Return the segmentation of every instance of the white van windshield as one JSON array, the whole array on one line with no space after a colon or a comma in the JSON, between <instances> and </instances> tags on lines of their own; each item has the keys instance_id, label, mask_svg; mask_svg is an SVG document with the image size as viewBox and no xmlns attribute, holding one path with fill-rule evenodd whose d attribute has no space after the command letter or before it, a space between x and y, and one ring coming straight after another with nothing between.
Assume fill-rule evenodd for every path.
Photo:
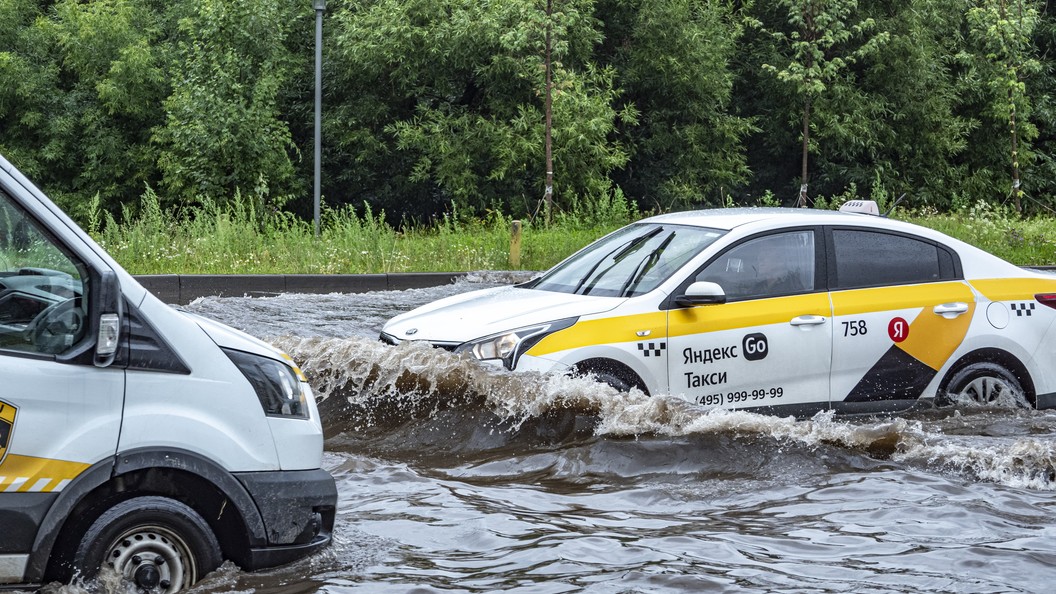
<instances>
[{"instance_id":1,"label":"white van windshield","mask_svg":"<svg viewBox=\"0 0 1056 594\"><path fill-rule=\"evenodd\" d=\"M695 256L726 232L714 229L670 224L638 223L619 230L597 241L549 271L525 287L548 291L597 296L632 297L652 291Z\"/></svg>"},{"instance_id":2,"label":"white van windshield","mask_svg":"<svg viewBox=\"0 0 1056 594\"><path fill-rule=\"evenodd\" d=\"M4 192L0 190L0 348L42 354L58 354L68 351L85 338L87 329L86 268L64 252L56 241L28 215Z\"/></svg>"}]
</instances>

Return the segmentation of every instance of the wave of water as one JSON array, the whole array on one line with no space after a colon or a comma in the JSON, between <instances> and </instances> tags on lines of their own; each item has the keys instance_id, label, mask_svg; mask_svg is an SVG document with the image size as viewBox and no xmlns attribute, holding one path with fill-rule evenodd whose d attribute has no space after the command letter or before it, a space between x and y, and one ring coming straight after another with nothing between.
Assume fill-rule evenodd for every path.
<instances>
[{"instance_id":1,"label":"wave of water","mask_svg":"<svg viewBox=\"0 0 1056 594\"><path fill-rule=\"evenodd\" d=\"M286 337L273 341L301 362L330 415L325 423L331 436L341 433L359 436L355 443L387 448L402 443L410 450L480 452L508 446L513 439L523 448L525 428L545 447L560 439L654 437L679 438L707 435L727 435L748 444L762 439L805 451L833 447L873 459L1010 486L1050 491L1056 489L1056 442L1050 432L1056 424L1051 414L1022 411L999 411L1003 423L1018 414L1017 429L1008 435L973 435L990 430L990 410L944 411L911 417L836 418L829 411L805 420L732 410L706 409L671 395L647 396L637 390L624 394L590 379L539 373L515 374L488 368L465 357L413 342L393 347L371 339L309 338ZM1039 435L1029 435L1031 422Z\"/></svg>"}]
</instances>

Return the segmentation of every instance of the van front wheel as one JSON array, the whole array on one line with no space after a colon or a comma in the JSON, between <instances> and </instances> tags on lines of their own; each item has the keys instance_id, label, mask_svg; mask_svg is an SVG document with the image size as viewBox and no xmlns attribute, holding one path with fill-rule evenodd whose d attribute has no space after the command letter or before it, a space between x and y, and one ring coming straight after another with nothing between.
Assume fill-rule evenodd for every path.
<instances>
[{"instance_id":1,"label":"van front wheel","mask_svg":"<svg viewBox=\"0 0 1056 594\"><path fill-rule=\"evenodd\" d=\"M142 496L120 502L105 512L90 526L81 539L74 557L74 568L83 579L95 578L102 568L112 568L123 580L134 585L141 591L171 593L187 589L221 563L221 552L215 535L202 517L186 504L164 497Z\"/></svg>"}]
</instances>

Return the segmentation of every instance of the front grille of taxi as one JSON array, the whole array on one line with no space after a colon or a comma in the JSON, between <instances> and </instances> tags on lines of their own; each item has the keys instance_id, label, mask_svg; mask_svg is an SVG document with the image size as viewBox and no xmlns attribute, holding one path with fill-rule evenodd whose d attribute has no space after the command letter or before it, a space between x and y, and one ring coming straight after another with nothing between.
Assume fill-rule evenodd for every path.
<instances>
[{"instance_id":1,"label":"front grille of taxi","mask_svg":"<svg viewBox=\"0 0 1056 594\"><path fill-rule=\"evenodd\" d=\"M430 341L429 344L434 347L453 352L462 343L452 342L434 342ZM391 345L397 345L402 343L403 341L390 334L382 332L379 336L379 340L384 343Z\"/></svg>"}]
</instances>

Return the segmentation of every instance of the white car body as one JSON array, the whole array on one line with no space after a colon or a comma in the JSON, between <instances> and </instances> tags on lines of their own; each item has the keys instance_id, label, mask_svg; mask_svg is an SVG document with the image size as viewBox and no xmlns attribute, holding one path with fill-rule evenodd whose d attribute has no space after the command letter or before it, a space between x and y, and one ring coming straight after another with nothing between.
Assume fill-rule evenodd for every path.
<instances>
[{"instance_id":1,"label":"white car body","mask_svg":"<svg viewBox=\"0 0 1056 594\"><path fill-rule=\"evenodd\" d=\"M590 372L619 387L637 387L651 394L672 394L709 407L743 408L804 415L823 408L845 413L896 411L931 402L954 382L963 390L977 369L995 365L1008 371L1024 398L1040 408L1056 406L1053 323L1056 319L1056 275L1023 269L939 232L877 216L833 211L749 208L676 213L647 218L597 241L526 285L478 291L444 299L392 318L383 328L382 339L390 343L419 339L515 370ZM594 263L581 277L593 283L602 270L617 270L639 250L642 254L633 278L593 296L594 284L569 285L567 270ZM666 255L686 237L701 239L698 249ZM665 258L678 265L660 273L652 284L640 280L663 266ZM779 272L767 277L764 262L779 265ZM501 341L487 340L519 330ZM603 259L593 255L612 246ZM648 290L627 290L648 284Z\"/></svg>"}]
</instances>

